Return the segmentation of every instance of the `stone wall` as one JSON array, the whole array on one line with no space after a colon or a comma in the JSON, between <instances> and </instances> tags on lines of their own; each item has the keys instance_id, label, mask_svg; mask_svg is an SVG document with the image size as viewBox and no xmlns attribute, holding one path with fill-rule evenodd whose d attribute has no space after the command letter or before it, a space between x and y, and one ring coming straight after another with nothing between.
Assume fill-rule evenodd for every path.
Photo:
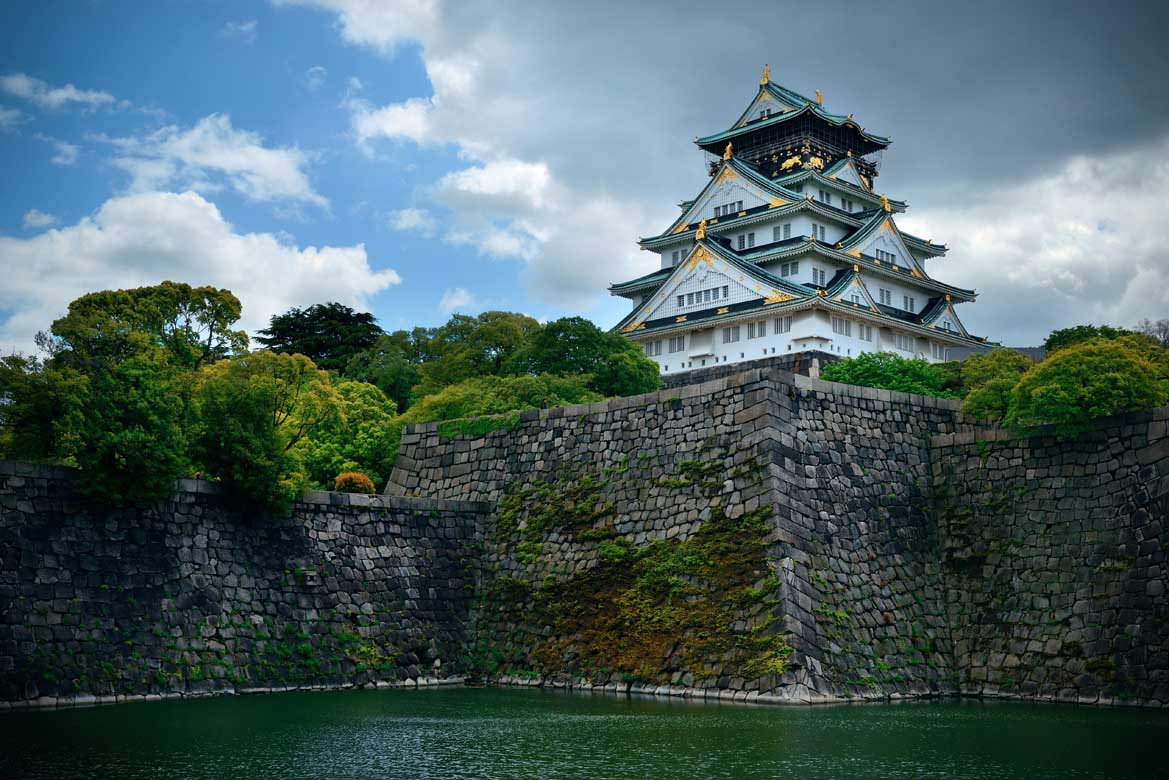
<instances>
[{"instance_id":1,"label":"stone wall","mask_svg":"<svg viewBox=\"0 0 1169 780\"><path fill-rule=\"evenodd\" d=\"M1098 429L1072 443L1047 436L1014 440L999 430L937 437L933 440L933 472L948 616L963 691L969 694L1031 696L1086 702L1142 701L1169 704L1169 546L1163 533L1169 506L1169 408L1106 421Z\"/></svg>"},{"instance_id":2,"label":"stone wall","mask_svg":"<svg viewBox=\"0 0 1169 780\"><path fill-rule=\"evenodd\" d=\"M670 373L661 377L661 389L670 389L720 379L753 369L778 370L818 378L820 370L829 363L840 360L842 356L819 350L810 350L736 363L724 363L718 365Z\"/></svg>"},{"instance_id":3,"label":"stone wall","mask_svg":"<svg viewBox=\"0 0 1169 780\"><path fill-rule=\"evenodd\" d=\"M468 503L323 493L308 494L283 523L262 522L229 505L211 484L185 480L175 498L157 507L110 511L97 511L72 498L73 471L0 461L0 700L26 701L173 693L196 694L225 689L414 681L462 673L478 558L475 546L485 507Z\"/></svg>"},{"instance_id":4,"label":"stone wall","mask_svg":"<svg viewBox=\"0 0 1169 780\"><path fill-rule=\"evenodd\" d=\"M954 690L957 682L943 596L937 529L929 517L930 436L973 429L953 402L828 383L772 369L755 369L725 378L639 397L521 415L518 427L477 437L444 437L435 424L408 427L388 491L505 503L514 496L518 517L488 529L485 588L504 582L490 602L498 607L509 593L517 602L509 613L486 617L476 636L504 674L539 678L558 672L587 677L594 684L675 685L799 701ZM578 614L570 626L558 649L532 637L558 631L555 625L522 625L518 642L512 635L518 615L541 615L540 604L580 588L591 589L593 599L628 601L627 589L642 586L613 576L615 593L598 593L593 570L603 569L615 543L636 551L623 564L645 566L636 553L655 541L709 545L697 536L708 521L747 516L763 508L770 514L762 569L741 572L743 591L770 584L770 596L731 615L739 630L723 642L743 649L760 628L782 637L791 650L781 674L761 674L750 653L726 653L727 663L694 663L679 651L704 627L685 627L652 658L629 659L632 670L611 663L601 672L580 653L594 639ZM558 498L566 494L585 499L590 512L577 512ZM546 508L543 528L531 532L532 503ZM590 479L588 495L579 493L582 475ZM698 568L685 576L703 579Z\"/></svg>"},{"instance_id":5,"label":"stone wall","mask_svg":"<svg viewBox=\"0 0 1169 780\"><path fill-rule=\"evenodd\" d=\"M767 367L636 397L499 418L499 431L467 436L455 425L408 426L385 497L309 494L283 524L258 524L203 483L187 482L172 501L153 508L99 513L70 498L71 472L0 463L0 700L154 692L415 681L468 673L513 683L567 685L764 701L804 702L957 693L1162 705L1169 703L1169 615L1163 529L1169 485L1169 409L1103 422L1082 440L1015 439L961 415L955 402L829 383Z\"/></svg>"}]
</instances>

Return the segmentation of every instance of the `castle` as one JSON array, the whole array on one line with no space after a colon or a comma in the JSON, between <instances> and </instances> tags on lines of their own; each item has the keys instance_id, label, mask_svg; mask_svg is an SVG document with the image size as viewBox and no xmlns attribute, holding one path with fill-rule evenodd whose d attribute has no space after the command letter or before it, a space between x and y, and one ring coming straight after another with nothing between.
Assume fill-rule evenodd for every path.
<instances>
[{"instance_id":1,"label":"castle","mask_svg":"<svg viewBox=\"0 0 1169 780\"><path fill-rule=\"evenodd\" d=\"M665 374L813 350L846 357L877 350L936 362L948 360L950 348L983 348L986 340L970 335L956 314L955 304L974 301L976 292L941 283L927 272L927 262L946 253L946 246L900 231L894 216L905 211L907 203L878 194L873 184L890 139L866 131L851 116L825 111L819 89L813 99L772 83L766 66L756 96L730 129L695 140L708 157L710 181L693 200L681 202L682 215L659 235L639 240L641 248L661 254L660 270L610 287L611 294L631 299L634 308L615 328L640 345Z\"/></svg>"}]
</instances>

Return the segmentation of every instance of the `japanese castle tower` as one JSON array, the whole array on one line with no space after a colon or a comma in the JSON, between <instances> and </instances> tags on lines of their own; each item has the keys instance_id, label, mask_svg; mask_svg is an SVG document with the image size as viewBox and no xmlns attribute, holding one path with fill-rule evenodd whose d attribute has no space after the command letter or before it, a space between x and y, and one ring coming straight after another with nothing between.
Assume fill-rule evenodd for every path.
<instances>
[{"instance_id":1,"label":"japanese castle tower","mask_svg":"<svg viewBox=\"0 0 1169 780\"><path fill-rule=\"evenodd\" d=\"M851 116L825 111L819 89L812 99L773 83L765 66L757 95L730 130L696 139L697 146L708 154L710 181L695 199L681 203L682 215L661 234L639 240L641 248L661 255L660 271L610 286L610 293L631 299L634 309L615 328L639 344L665 374L815 349L844 357L874 350L943 361L949 347L983 347L986 340L970 336L955 313L955 304L974 301L975 292L938 282L927 270L927 263L946 254L946 247L899 230L895 217L906 210L906 203L877 193L874 187L881 156L891 140L864 130Z\"/></svg>"}]
</instances>

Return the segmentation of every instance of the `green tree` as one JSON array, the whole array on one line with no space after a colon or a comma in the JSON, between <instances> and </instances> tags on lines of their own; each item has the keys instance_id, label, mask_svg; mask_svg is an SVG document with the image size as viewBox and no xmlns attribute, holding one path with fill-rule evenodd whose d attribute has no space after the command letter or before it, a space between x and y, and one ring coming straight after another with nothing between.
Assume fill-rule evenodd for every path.
<instances>
[{"instance_id":1,"label":"green tree","mask_svg":"<svg viewBox=\"0 0 1169 780\"><path fill-rule=\"evenodd\" d=\"M1117 339L1099 339L1061 348L1023 375L1013 390L1006 422L1013 427L1027 429L1050 423L1059 434L1070 436L1090 428L1090 419L1163 405L1169 400L1166 356L1155 351L1160 349L1146 339L1125 337Z\"/></svg>"},{"instance_id":2,"label":"green tree","mask_svg":"<svg viewBox=\"0 0 1169 780\"><path fill-rule=\"evenodd\" d=\"M436 330L428 348L439 356L423 364L420 369L421 379L413 394L418 397L433 394L442 388L475 377L503 374L504 367L517 351L526 346L540 329L539 323L531 317L508 312L490 311L476 316L456 314L445 324Z\"/></svg>"},{"instance_id":3,"label":"green tree","mask_svg":"<svg viewBox=\"0 0 1169 780\"><path fill-rule=\"evenodd\" d=\"M875 353L865 353L828 364L821 372L821 378L829 381L948 398L956 398L958 394L945 389L948 373L937 364L932 364L921 358L907 359L891 353Z\"/></svg>"},{"instance_id":4,"label":"green tree","mask_svg":"<svg viewBox=\"0 0 1169 780\"><path fill-rule=\"evenodd\" d=\"M273 316L267 328L258 332L257 341L275 353L301 354L309 358L317 365L327 370L342 371L353 356L372 346L383 333L372 314L356 311L339 303L316 304L304 309L292 308L285 313Z\"/></svg>"},{"instance_id":5,"label":"green tree","mask_svg":"<svg viewBox=\"0 0 1169 780\"><path fill-rule=\"evenodd\" d=\"M84 371L95 361L118 360L138 351L147 342L165 351L169 363L178 368L191 369L229 356L245 348L249 339L243 331L231 329L242 313L240 302L230 291L207 286L201 287L167 281L155 286L90 293L71 302L66 316L55 321L51 328L54 340L50 347L56 361ZM133 338L137 334L145 338Z\"/></svg>"},{"instance_id":6,"label":"green tree","mask_svg":"<svg viewBox=\"0 0 1169 780\"><path fill-rule=\"evenodd\" d=\"M1131 331L1106 325L1079 325L1053 331L1046 339L1043 346L1049 355L1054 352L1069 346L1099 339L1113 339L1132 334Z\"/></svg>"},{"instance_id":7,"label":"green tree","mask_svg":"<svg viewBox=\"0 0 1169 780\"><path fill-rule=\"evenodd\" d=\"M120 360L95 362L85 374L83 388L57 425L62 449L71 461L85 472L79 482L81 492L104 504L121 505L159 500L172 492L175 480L188 472L187 421L188 408L184 401L187 373L174 366L167 351L152 344L144 334L134 333L126 341L137 349L125 352Z\"/></svg>"},{"instance_id":8,"label":"green tree","mask_svg":"<svg viewBox=\"0 0 1169 780\"><path fill-rule=\"evenodd\" d=\"M1012 349L996 349L986 353L971 355L961 365L961 377L966 393L963 403L963 411L979 418L1001 421L1007 416L1012 391L1022 375L1034 365L1033 361L1025 355Z\"/></svg>"},{"instance_id":9,"label":"green tree","mask_svg":"<svg viewBox=\"0 0 1169 780\"><path fill-rule=\"evenodd\" d=\"M400 331L380 338L368 349L353 356L346 365L343 374L346 378L370 383L376 386L395 403L398 410L403 411L411 404L412 388L421 380L418 365L409 356L410 345L395 337L406 332Z\"/></svg>"},{"instance_id":10,"label":"green tree","mask_svg":"<svg viewBox=\"0 0 1169 780\"><path fill-rule=\"evenodd\" d=\"M516 351L507 367L509 373L573 375L587 375L589 387L605 396L625 396L655 391L660 386L660 373L656 363L648 359L637 346L621 335L603 331L590 321L580 317L567 317L550 322L538 331L526 346Z\"/></svg>"},{"instance_id":11,"label":"green tree","mask_svg":"<svg viewBox=\"0 0 1169 780\"><path fill-rule=\"evenodd\" d=\"M60 461L67 455L61 444L61 420L81 402L86 390L86 377L71 369L58 369L34 357L10 355L0 358L0 459L36 461Z\"/></svg>"},{"instance_id":12,"label":"green tree","mask_svg":"<svg viewBox=\"0 0 1169 780\"><path fill-rule=\"evenodd\" d=\"M319 428L333 423L340 414L340 400L327 375L305 356L261 351L217 363L202 369L198 390L199 425L193 448L197 462L236 495L257 502L270 513L282 513L307 484L303 466L292 449Z\"/></svg>"},{"instance_id":13,"label":"green tree","mask_svg":"<svg viewBox=\"0 0 1169 780\"><path fill-rule=\"evenodd\" d=\"M294 452L304 465L305 471L313 487L331 491L338 475L347 471L362 472L381 485L388 477L393 464L393 451L396 446L400 424L397 420L395 404L378 387L364 382L341 380L334 385L339 401L339 414L312 431L294 448Z\"/></svg>"}]
</instances>

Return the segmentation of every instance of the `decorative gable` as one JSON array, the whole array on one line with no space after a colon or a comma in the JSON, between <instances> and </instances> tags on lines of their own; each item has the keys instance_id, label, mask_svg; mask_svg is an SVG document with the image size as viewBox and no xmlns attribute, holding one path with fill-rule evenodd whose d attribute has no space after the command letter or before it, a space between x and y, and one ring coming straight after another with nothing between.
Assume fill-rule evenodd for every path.
<instances>
[{"instance_id":1,"label":"decorative gable","mask_svg":"<svg viewBox=\"0 0 1169 780\"><path fill-rule=\"evenodd\" d=\"M882 224L854 246L852 252L857 250L866 255L877 258L880 262L910 269L915 276L924 275L914 254L910 251L901 237L891 217L886 216Z\"/></svg>"},{"instance_id":2,"label":"decorative gable","mask_svg":"<svg viewBox=\"0 0 1169 780\"><path fill-rule=\"evenodd\" d=\"M841 167L832 174L830 178L849 183L868 191L870 190L869 182L859 173L850 158L842 167Z\"/></svg>"},{"instance_id":3,"label":"decorative gable","mask_svg":"<svg viewBox=\"0 0 1169 780\"><path fill-rule=\"evenodd\" d=\"M714 208L729 205L736 210L741 201L741 211L764 205L776 206L785 204L785 202L739 174L729 165L725 165L703 192L690 206L675 225L674 232L678 232L686 226L704 219L710 221L714 219ZM736 214L737 210L728 215L732 217Z\"/></svg>"},{"instance_id":4,"label":"decorative gable","mask_svg":"<svg viewBox=\"0 0 1169 780\"><path fill-rule=\"evenodd\" d=\"M949 296L946 296L946 303L932 321L927 323L931 328L967 337L969 337L969 333L959 319L952 304L949 300Z\"/></svg>"},{"instance_id":5,"label":"decorative gable","mask_svg":"<svg viewBox=\"0 0 1169 780\"><path fill-rule=\"evenodd\" d=\"M636 330L646 321L672 317L678 322L685 322L687 314L749 301L763 299L764 304L780 303L800 297L775 287L757 272L733 264L700 244L675 268L673 273L655 293L639 305L621 328L624 333ZM679 306L679 295L683 300Z\"/></svg>"}]
</instances>

